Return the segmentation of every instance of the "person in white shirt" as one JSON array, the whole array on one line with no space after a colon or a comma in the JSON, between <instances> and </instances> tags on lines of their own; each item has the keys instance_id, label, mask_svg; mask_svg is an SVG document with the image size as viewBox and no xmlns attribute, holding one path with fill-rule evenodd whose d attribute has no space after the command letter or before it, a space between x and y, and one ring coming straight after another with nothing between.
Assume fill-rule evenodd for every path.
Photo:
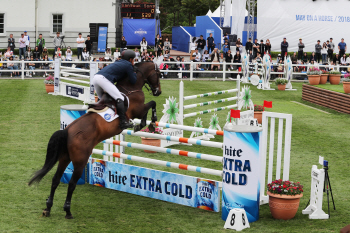
<instances>
[{"instance_id":1,"label":"person in white shirt","mask_svg":"<svg viewBox=\"0 0 350 233\"><path fill-rule=\"evenodd\" d=\"M73 54L70 47L68 47L66 52L65 53L66 57L66 61L72 61L72 56ZM70 67L73 65L71 63L67 65Z\"/></svg>"},{"instance_id":2,"label":"person in white shirt","mask_svg":"<svg viewBox=\"0 0 350 233\"><path fill-rule=\"evenodd\" d=\"M86 46L83 50L82 55L84 61L89 61L89 56L90 58L89 50L88 52ZM85 68L88 68L89 64L90 63L85 63Z\"/></svg>"},{"instance_id":3,"label":"person in white shirt","mask_svg":"<svg viewBox=\"0 0 350 233\"><path fill-rule=\"evenodd\" d=\"M121 55L119 51L118 52L118 48L116 48L116 50L113 55L114 59L114 61L118 60L118 59Z\"/></svg>"},{"instance_id":4,"label":"person in white shirt","mask_svg":"<svg viewBox=\"0 0 350 233\"><path fill-rule=\"evenodd\" d=\"M135 60L134 58L135 62L140 62L140 53L136 47L134 51L135 53Z\"/></svg>"},{"instance_id":5,"label":"person in white shirt","mask_svg":"<svg viewBox=\"0 0 350 233\"><path fill-rule=\"evenodd\" d=\"M321 50L322 58L322 62L324 65L327 61L327 59L328 47L326 42L324 42Z\"/></svg>"},{"instance_id":6,"label":"person in white shirt","mask_svg":"<svg viewBox=\"0 0 350 233\"><path fill-rule=\"evenodd\" d=\"M143 37L141 43L140 41L141 50L140 48L141 54L146 48L147 50L147 42L145 38L146 37Z\"/></svg>"},{"instance_id":7,"label":"person in white shirt","mask_svg":"<svg viewBox=\"0 0 350 233\"><path fill-rule=\"evenodd\" d=\"M83 59L82 54L85 42L84 38L83 38L81 33L79 33L78 36L77 40L76 38L77 46L77 57L79 60L80 56L83 61Z\"/></svg>"},{"instance_id":8,"label":"person in white shirt","mask_svg":"<svg viewBox=\"0 0 350 233\"><path fill-rule=\"evenodd\" d=\"M26 38L26 49L27 51L29 46L30 48L30 38L28 34L27 36L27 31L24 31L24 38Z\"/></svg>"},{"instance_id":9,"label":"person in white shirt","mask_svg":"<svg viewBox=\"0 0 350 233\"><path fill-rule=\"evenodd\" d=\"M193 59L195 51L197 47L196 38L197 37L193 37L191 44L190 42L191 53L190 60L193 60L194 58Z\"/></svg>"},{"instance_id":10,"label":"person in white shirt","mask_svg":"<svg viewBox=\"0 0 350 233\"><path fill-rule=\"evenodd\" d=\"M195 53L193 55L195 56L194 59L195 62L200 62L201 58L201 54L199 52L197 47L195 50ZM196 66L197 71L198 70L200 70L200 66L202 65L198 64Z\"/></svg>"},{"instance_id":11,"label":"person in white shirt","mask_svg":"<svg viewBox=\"0 0 350 233\"><path fill-rule=\"evenodd\" d=\"M111 51L110 47L108 47L105 52L105 61L112 61L111 58Z\"/></svg>"},{"instance_id":12,"label":"person in white shirt","mask_svg":"<svg viewBox=\"0 0 350 233\"><path fill-rule=\"evenodd\" d=\"M12 52L11 47L8 47L8 48L5 54L4 54L6 59L8 59L13 56L13 50Z\"/></svg>"}]
</instances>

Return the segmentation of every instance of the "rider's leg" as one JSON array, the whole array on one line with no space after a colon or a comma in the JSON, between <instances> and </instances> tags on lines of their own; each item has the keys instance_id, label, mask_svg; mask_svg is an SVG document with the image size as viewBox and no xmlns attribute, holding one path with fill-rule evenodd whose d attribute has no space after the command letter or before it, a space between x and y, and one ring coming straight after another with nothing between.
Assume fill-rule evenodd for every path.
<instances>
[{"instance_id":1,"label":"rider's leg","mask_svg":"<svg viewBox=\"0 0 350 233\"><path fill-rule=\"evenodd\" d=\"M116 106L119 117L120 123L120 128L123 129L129 128L133 127L133 124L130 124L126 119L124 104L124 97L120 92L115 85L114 85L107 79L104 76L100 75L95 75L93 81L94 86L97 94L98 94L99 98L102 96L103 92L107 92L110 96L116 100L117 102Z\"/></svg>"}]
</instances>

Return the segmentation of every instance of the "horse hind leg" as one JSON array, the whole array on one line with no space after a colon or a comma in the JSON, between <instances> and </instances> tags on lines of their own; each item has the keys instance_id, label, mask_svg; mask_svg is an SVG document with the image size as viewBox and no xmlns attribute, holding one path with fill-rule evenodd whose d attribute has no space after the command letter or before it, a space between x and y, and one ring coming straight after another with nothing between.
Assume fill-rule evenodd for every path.
<instances>
[{"instance_id":1,"label":"horse hind leg","mask_svg":"<svg viewBox=\"0 0 350 233\"><path fill-rule=\"evenodd\" d=\"M64 172L70 161L68 156L64 156L64 158L60 159L59 162L56 173L55 174L52 180L51 191L46 203L47 208L43 210L42 216L49 217L50 215L51 208L53 205L53 201L55 192L60 182L60 180Z\"/></svg>"},{"instance_id":2,"label":"horse hind leg","mask_svg":"<svg viewBox=\"0 0 350 233\"><path fill-rule=\"evenodd\" d=\"M157 120L156 111L156 103L155 101L151 101L144 105L144 108L140 115L142 116L141 122L140 124L135 126L134 128L134 132L136 132L140 130L144 127L146 126L147 115L150 108L152 108L152 115L151 119L154 124ZM150 132L154 132L155 130L154 126L153 125L151 129L149 125Z\"/></svg>"},{"instance_id":3,"label":"horse hind leg","mask_svg":"<svg viewBox=\"0 0 350 233\"><path fill-rule=\"evenodd\" d=\"M66 200L64 205L63 208L66 213L65 219L73 219L73 217L70 210L71 206L71 201L72 195L76 187L76 185L83 172L83 171L85 164L86 163L73 163L74 169L71 180L70 181L68 186L68 190Z\"/></svg>"}]
</instances>

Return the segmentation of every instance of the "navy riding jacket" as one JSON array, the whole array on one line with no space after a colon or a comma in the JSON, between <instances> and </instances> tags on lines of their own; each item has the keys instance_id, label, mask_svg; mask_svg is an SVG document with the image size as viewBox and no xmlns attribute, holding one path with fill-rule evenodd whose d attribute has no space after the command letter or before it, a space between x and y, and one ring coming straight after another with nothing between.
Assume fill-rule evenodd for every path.
<instances>
[{"instance_id":1,"label":"navy riding jacket","mask_svg":"<svg viewBox=\"0 0 350 233\"><path fill-rule=\"evenodd\" d=\"M135 84L137 80L137 76L135 72L134 71L132 64L128 61L122 59L122 60L117 61L105 67L96 74L98 74L103 76L113 83L118 82L118 81L129 77L129 80L131 84Z\"/></svg>"}]
</instances>

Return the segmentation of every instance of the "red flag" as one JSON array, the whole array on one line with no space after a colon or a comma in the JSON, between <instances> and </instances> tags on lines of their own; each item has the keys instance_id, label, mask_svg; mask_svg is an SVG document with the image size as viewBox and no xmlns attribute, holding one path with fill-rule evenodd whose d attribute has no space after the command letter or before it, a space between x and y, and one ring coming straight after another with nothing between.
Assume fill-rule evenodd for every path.
<instances>
[{"instance_id":1,"label":"red flag","mask_svg":"<svg viewBox=\"0 0 350 233\"><path fill-rule=\"evenodd\" d=\"M272 101L268 101L264 100L264 101L263 107L266 108L264 107L268 108L272 108Z\"/></svg>"},{"instance_id":2,"label":"red flag","mask_svg":"<svg viewBox=\"0 0 350 233\"><path fill-rule=\"evenodd\" d=\"M240 118L240 110L237 110L231 109L230 112L231 110L230 115L230 121L231 123L231 118Z\"/></svg>"}]
</instances>

